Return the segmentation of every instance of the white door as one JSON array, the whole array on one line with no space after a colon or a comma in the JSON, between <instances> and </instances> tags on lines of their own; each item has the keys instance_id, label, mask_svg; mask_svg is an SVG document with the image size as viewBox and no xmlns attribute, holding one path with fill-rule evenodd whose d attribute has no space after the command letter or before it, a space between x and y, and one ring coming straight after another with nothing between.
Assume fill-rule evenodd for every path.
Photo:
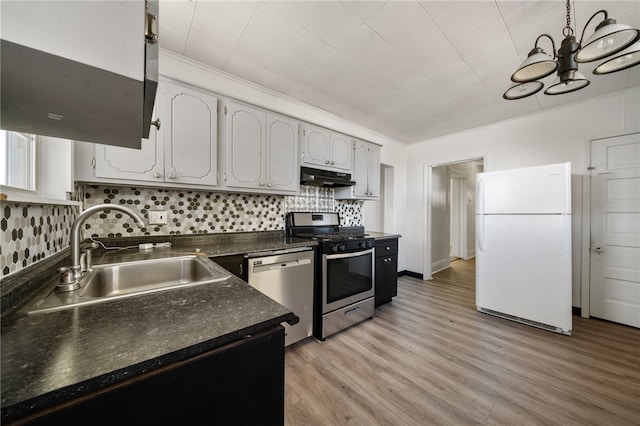
<instances>
[{"instance_id":1,"label":"white door","mask_svg":"<svg viewBox=\"0 0 640 426\"><path fill-rule=\"evenodd\" d=\"M174 84L168 83L166 87L166 115L163 121L167 128L164 134L165 158L165 181L178 183L208 185L212 186L217 184L217 98L207 93Z\"/></svg>"},{"instance_id":2,"label":"white door","mask_svg":"<svg viewBox=\"0 0 640 426\"><path fill-rule=\"evenodd\" d=\"M261 188L265 186L265 178L266 174L264 169L265 147L266 138L265 129L266 113L262 110L231 102L228 101L226 115L226 184L233 187L256 188Z\"/></svg>"},{"instance_id":3,"label":"white door","mask_svg":"<svg viewBox=\"0 0 640 426\"><path fill-rule=\"evenodd\" d=\"M374 197L380 197L380 147L377 145L369 144L369 153L368 176L368 188L369 196Z\"/></svg>"},{"instance_id":4,"label":"white door","mask_svg":"<svg viewBox=\"0 0 640 426\"><path fill-rule=\"evenodd\" d=\"M162 145L158 139L158 129L152 125L148 139L142 139L141 149L135 149L99 144L95 144L95 177L164 182L164 153ZM162 88L160 86L153 114L154 119L158 118L157 110L162 99L161 92Z\"/></svg>"},{"instance_id":5,"label":"white door","mask_svg":"<svg viewBox=\"0 0 640 426\"><path fill-rule=\"evenodd\" d=\"M297 192L299 185L298 144L298 122L289 118L273 114L267 114L267 136L266 147L267 179L266 186L271 189L281 191Z\"/></svg>"},{"instance_id":6,"label":"white door","mask_svg":"<svg viewBox=\"0 0 640 426\"><path fill-rule=\"evenodd\" d=\"M330 164L330 141L331 135L329 131L325 129L311 125L306 124L303 130L303 163L310 165L326 166Z\"/></svg>"},{"instance_id":7,"label":"white door","mask_svg":"<svg viewBox=\"0 0 640 426\"><path fill-rule=\"evenodd\" d=\"M368 177L369 157L368 144L365 142L357 140L355 144L354 163L354 168L352 178L355 182L355 185L353 189L353 194L356 196L368 196Z\"/></svg>"},{"instance_id":8,"label":"white door","mask_svg":"<svg viewBox=\"0 0 640 426\"><path fill-rule=\"evenodd\" d=\"M640 328L640 133L629 135L592 141L591 202L591 244L590 267L590 315L596 317Z\"/></svg>"},{"instance_id":9,"label":"white door","mask_svg":"<svg viewBox=\"0 0 640 426\"><path fill-rule=\"evenodd\" d=\"M352 166L353 140L347 136L338 133L332 132L331 139L331 153L330 164L331 168L344 170L345 171L351 173Z\"/></svg>"}]
</instances>

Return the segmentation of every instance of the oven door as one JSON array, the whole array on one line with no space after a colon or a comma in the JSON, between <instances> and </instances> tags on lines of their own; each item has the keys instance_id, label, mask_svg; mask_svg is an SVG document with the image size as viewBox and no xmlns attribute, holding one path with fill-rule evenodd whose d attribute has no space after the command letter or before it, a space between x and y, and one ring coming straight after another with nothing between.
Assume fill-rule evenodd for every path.
<instances>
[{"instance_id":1,"label":"oven door","mask_svg":"<svg viewBox=\"0 0 640 426\"><path fill-rule=\"evenodd\" d=\"M322 271L322 310L324 314L370 297L374 297L374 248L355 252L336 254L323 254Z\"/></svg>"}]
</instances>

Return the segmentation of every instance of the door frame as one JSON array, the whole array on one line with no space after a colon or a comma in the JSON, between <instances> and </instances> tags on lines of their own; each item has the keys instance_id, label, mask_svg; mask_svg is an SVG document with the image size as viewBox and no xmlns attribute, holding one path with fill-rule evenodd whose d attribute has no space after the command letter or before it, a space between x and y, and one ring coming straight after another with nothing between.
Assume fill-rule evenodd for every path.
<instances>
[{"instance_id":1,"label":"door frame","mask_svg":"<svg viewBox=\"0 0 640 426\"><path fill-rule=\"evenodd\" d=\"M594 141L630 135L636 133L640 133L640 127L634 127L621 130L617 132L610 132L603 134L591 136L585 139L586 167L587 169L583 175L582 214L582 238L581 275L581 305L580 309L581 317L586 318L590 318L590 287L591 281L590 270L591 272L590 263L591 259L590 255L591 239L591 179L592 145Z\"/></svg>"},{"instance_id":2,"label":"door frame","mask_svg":"<svg viewBox=\"0 0 640 426\"><path fill-rule=\"evenodd\" d=\"M483 165L483 170L487 171L487 157L483 155L479 157L473 157L444 163L430 164L424 164L423 187L423 228L424 232L423 239L423 280L432 280L431 255L432 250L431 241L431 197L432 169L436 167L445 166L474 161L481 161Z\"/></svg>"},{"instance_id":3,"label":"door frame","mask_svg":"<svg viewBox=\"0 0 640 426\"><path fill-rule=\"evenodd\" d=\"M466 174L453 170L450 176L450 212L450 229L453 228L451 217L454 210L454 202L458 210L457 222L455 226L458 230L458 241L456 241L459 257L463 259L467 259L467 222L468 218L467 209L468 203L465 195L468 190L468 177ZM454 181L456 181L458 186L458 190L457 194L452 190ZM450 236L449 240L452 240L451 235Z\"/></svg>"}]
</instances>

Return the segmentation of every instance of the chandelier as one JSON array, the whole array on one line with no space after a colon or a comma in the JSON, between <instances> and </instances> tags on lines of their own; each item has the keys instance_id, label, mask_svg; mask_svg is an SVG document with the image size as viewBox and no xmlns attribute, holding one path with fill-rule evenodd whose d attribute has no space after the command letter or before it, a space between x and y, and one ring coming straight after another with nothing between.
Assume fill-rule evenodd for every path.
<instances>
[{"instance_id":1,"label":"chandelier","mask_svg":"<svg viewBox=\"0 0 640 426\"><path fill-rule=\"evenodd\" d=\"M608 58L595 68L593 74L600 75L620 71L640 64L640 34L638 30L623 24L619 24L613 19L609 18L607 10L599 10L590 17L584 28L579 42L577 42L571 24L571 9L570 0L566 1L566 24L562 32L564 36L560 47L557 51L553 38L547 34L541 34L536 40L532 50L511 77L513 83L503 95L503 99L512 100L521 99L532 95L540 91L545 85L539 80L557 71L557 77L544 92L547 95L559 95L573 92L588 86L590 82L578 69L578 64L595 61ZM604 20L597 26L595 31L587 40L583 42L586 29L592 20L602 12ZM538 44L544 37L551 41L553 56L546 53Z\"/></svg>"}]
</instances>

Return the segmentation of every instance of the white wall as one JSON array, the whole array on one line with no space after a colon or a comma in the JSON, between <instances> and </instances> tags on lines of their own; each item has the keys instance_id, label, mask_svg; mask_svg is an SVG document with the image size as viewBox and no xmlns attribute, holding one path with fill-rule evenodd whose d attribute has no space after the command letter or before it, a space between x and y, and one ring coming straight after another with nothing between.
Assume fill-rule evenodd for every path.
<instances>
[{"instance_id":1,"label":"white wall","mask_svg":"<svg viewBox=\"0 0 640 426\"><path fill-rule=\"evenodd\" d=\"M580 306L582 231L582 178L586 174L589 163L588 141L594 137L621 134L627 129L640 129L640 86L631 89L590 100L575 103L466 131L410 145L407 150L407 195L406 222L411 224L411 232L404 237L404 247L407 253L406 270L423 274L424 268L425 203L424 172L425 166L443 164L484 157L484 171L490 171L570 161L572 165L573 253L573 306Z\"/></svg>"},{"instance_id":2,"label":"white wall","mask_svg":"<svg viewBox=\"0 0 640 426\"><path fill-rule=\"evenodd\" d=\"M240 100L311 123L325 127L362 139L376 143L381 145L381 162L393 167L393 190L392 194L395 210L392 215L385 215L385 232L404 235L404 208L406 204L407 185L406 174L406 154L407 146L395 140L335 115L304 103L295 99L199 63L165 50L161 49L159 60L159 70L162 75L180 80L225 96ZM398 270L406 270L406 250L403 237L399 242L399 255ZM391 220L387 221L388 216Z\"/></svg>"}]
</instances>

